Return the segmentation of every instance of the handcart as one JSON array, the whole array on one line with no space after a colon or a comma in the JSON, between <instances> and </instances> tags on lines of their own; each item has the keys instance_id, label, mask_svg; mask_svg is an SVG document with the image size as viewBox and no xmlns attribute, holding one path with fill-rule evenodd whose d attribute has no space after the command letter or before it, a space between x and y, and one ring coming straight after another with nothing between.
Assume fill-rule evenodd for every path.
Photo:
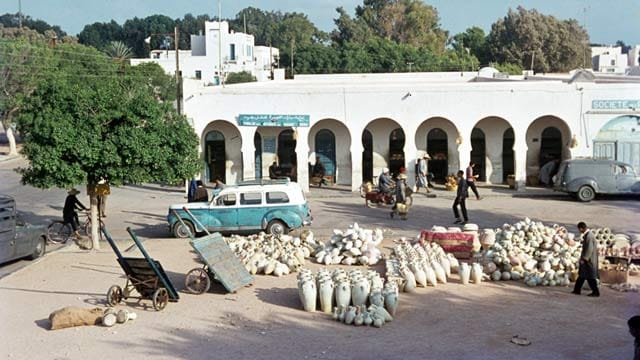
<instances>
[{"instance_id":1,"label":"handcart","mask_svg":"<svg viewBox=\"0 0 640 360\"><path fill-rule=\"evenodd\" d=\"M229 292L234 293L240 288L252 284L254 279L245 267L227 245L223 237L220 233L209 233L206 228L198 220L188 209L182 208L200 228L204 229L207 235L196 239L189 230L190 244L205 265L193 269L188 272L185 279L185 285L186 289L195 294L201 294L208 291L213 279L218 280ZM173 210L173 212L182 224L182 218ZM182 225L187 229L190 229L183 223Z\"/></svg>"},{"instance_id":2,"label":"handcart","mask_svg":"<svg viewBox=\"0 0 640 360\"><path fill-rule=\"evenodd\" d=\"M123 300L131 298L140 300L144 299L148 299L152 300L154 309L160 311L164 309L169 301L174 302L178 302L179 296L173 285L159 262L151 258L134 233L129 227L127 230L135 244L144 256L143 258L135 258L123 257L117 246L106 229L102 226L102 230L109 244L117 255L118 262L122 268L126 275L127 279L124 289L117 285L111 286L107 293L107 303L111 306L115 306ZM131 294L135 289L140 296L132 296Z\"/></svg>"}]
</instances>

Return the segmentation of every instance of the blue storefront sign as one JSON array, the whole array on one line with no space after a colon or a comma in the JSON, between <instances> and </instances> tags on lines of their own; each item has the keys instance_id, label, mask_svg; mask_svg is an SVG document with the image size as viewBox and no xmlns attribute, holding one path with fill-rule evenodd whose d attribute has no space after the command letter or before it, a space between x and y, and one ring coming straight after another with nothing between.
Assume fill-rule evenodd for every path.
<instances>
[{"instance_id":1,"label":"blue storefront sign","mask_svg":"<svg viewBox=\"0 0 640 360\"><path fill-rule=\"evenodd\" d=\"M640 109L640 100L629 100L592 100L592 109L597 110L619 110L636 109Z\"/></svg>"},{"instance_id":2,"label":"blue storefront sign","mask_svg":"<svg viewBox=\"0 0 640 360\"><path fill-rule=\"evenodd\" d=\"M310 123L310 115L289 115L267 114L240 114L238 117L238 124L241 126L262 126L285 127L308 127Z\"/></svg>"}]
</instances>

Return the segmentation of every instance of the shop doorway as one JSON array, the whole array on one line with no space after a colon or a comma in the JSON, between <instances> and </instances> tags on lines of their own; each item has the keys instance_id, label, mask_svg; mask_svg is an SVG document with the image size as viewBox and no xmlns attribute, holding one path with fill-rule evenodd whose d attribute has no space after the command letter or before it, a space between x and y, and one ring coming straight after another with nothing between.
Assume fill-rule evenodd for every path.
<instances>
[{"instance_id":1,"label":"shop doorway","mask_svg":"<svg viewBox=\"0 0 640 360\"><path fill-rule=\"evenodd\" d=\"M336 157L335 136L333 132L327 129L323 129L318 131L315 137L315 142L316 156L318 156L326 171L326 176L332 176L332 183L335 182L336 170Z\"/></svg>"},{"instance_id":2,"label":"shop doorway","mask_svg":"<svg viewBox=\"0 0 640 360\"><path fill-rule=\"evenodd\" d=\"M280 172L284 177L287 174L291 174L291 169L295 166L297 161L296 146L296 139L294 135L294 130L288 129L281 132L278 137L277 151L279 167L280 167Z\"/></svg>"},{"instance_id":3,"label":"shop doorway","mask_svg":"<svg viewBox=\"0 0 640 360\"><path fill-rule=\"evenodd\" d=\"M213 182L218 176L226 184L226 164L225 141L224 135L218 131L209 131L205 138L205 158L207 165L207 178L209 182Z\"/></svg>"},{"instance_id":4,"label":"shop doorway","mask_svg":"<svg viewBox=\"0 0 640 360\"><path fill-rule=\"evenodd\" d=\"M392 174L397 175L400 173L400 168L405 166L405 158L404 154L405 136L404 132L401 128L397 128L390 133L389 140L389 169Z\"/></svg>"},{"instance_id":5,"label":"shop doorway","mask_svg":"<svg viewBox=\"0 0 640 360\"><path fill-rule=\"evenodd\" d=\"M371 132L368 130L364 130L362 136L363 153L362 154L362 168L363 182L373 182L373 141Z\"/></svg>"},{"instance_id":6,"label":"shop doorway","mask_svg":"<svg viewBox=\"0 0 640 360\"><path fill-rule=\"evenodd\" d=\"M429 172L434 174L434 180L441 182L444 182L448 173L448 140L447 133L443 130L439 128L433 128L427 135L427 152L432 158L428 163Z\"/></svg>"},{"instance_id":7,"label":"shop doorway","mask_svg":"<svg viewBox=\"0 0 640 360\"><path fill-rule=\"evenodd\" d=\"M473 128L471 135L471 142L472 148L470 156L470 160L476 164L474 168L474 175L478 175L478 181L486 181L486 150L485 135L483 131L477 128ZM465 169L469 164L462 164Z\"/></svg>"},{"instance_id":8,"label":"shop doorway","mask_svg":"<svg viewBox=\"0 0 640 360\"><path fill-rule=\"evenodd\" d=\"M541 135L540 156L539 161L540 167L544 166L548 162L555 159L562 159L562 152L563 144L561 131L557 128L552 126L544 129Z\"/></svg>"},{"instance_id":9,"label":"shop doorway","mask_svg":"<svg viewBox=\"0 0 640 360\"><path fill-rule=\"evenodd\" d=\"M256 132L254 135L254 146L255 152L254 150L255 168L255 178L257 179L261 179L262 177L262 138L259 133Z\"/></svg>"},{"instance_id":10,"label":"shop doorway","mask_svg":"<svg viewBox=\"0 0 640 360\"><path fill-rule=\"evenodd\" d=\"M508 175L515 174L515 160L513 148L515 139L513 128L509 128L504 132L503 137L503 148L502 152L503 172L503 183L506 183Z\"/></svg>"}]
</instances>

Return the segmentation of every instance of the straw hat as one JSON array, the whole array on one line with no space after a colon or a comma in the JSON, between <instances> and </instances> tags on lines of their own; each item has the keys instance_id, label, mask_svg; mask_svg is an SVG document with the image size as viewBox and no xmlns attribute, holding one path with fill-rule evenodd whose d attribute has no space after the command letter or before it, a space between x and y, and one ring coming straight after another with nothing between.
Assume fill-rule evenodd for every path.
<instances>
[{"instance_id":1,"label":"straw hat","mask_svg":"<svg viewBox=\"0 0 640 360\"><path fill-rule=\"evenodd\" d=\"M429 154L427 153L426 152L423 156L424 159L430 160L431 158Z\"/></svg>"},{"instance_id":2,"label":"straw hat","mask_svg":"<svg viewBox=\"0 0 640 360\"><path fill-rule=\"evenodd\" d=\"M80 191L76 190L78 189L73 188L67 192L69 193L67 194L71 195L75 195L80 194Z\"/></svg>"}]
</instances>

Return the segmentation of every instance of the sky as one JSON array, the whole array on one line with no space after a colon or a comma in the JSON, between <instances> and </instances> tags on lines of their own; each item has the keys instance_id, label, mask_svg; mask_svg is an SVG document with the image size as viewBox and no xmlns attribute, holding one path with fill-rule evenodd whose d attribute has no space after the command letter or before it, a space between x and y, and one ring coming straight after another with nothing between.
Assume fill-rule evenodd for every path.
<instances>
[{"instance_id":1,"label":"sky","mask_svg":"<svg viewBox=\"0 0 640 360\"><path fill-rule=\"evenodd\" d=\"M592 43L613 44L619 39L629 45L640 44L640 32L637 25L640 19L640 0L491 0L424 0L428 4L434 6L438 11L442 27L452 35L462 32L472 26L479 26L489 33L492 23L505 16L509 8L514 9L520 5L528 9L536 9L541 13L563 19L573 18L586 25ZM112 19L121 24L129 18L161 14L176 19L189 12L194 15L207 14L217 17L218 9L218 0L0 0L0 14L18 12L19 2L22 2L22 12L36 19L41 19L52 25L59 25L63 30L72 35L77 35L85 25L97 22L108 22ZM300 12L308 15L309 19L321 30L330 31L334 29L335 8L342 6L352 15L356 6L362 4L363 0L222 0L222 18L233 18L241 9L251 6L265 10L279 10L283 12Z\"/></svg>"}]
</instances>

